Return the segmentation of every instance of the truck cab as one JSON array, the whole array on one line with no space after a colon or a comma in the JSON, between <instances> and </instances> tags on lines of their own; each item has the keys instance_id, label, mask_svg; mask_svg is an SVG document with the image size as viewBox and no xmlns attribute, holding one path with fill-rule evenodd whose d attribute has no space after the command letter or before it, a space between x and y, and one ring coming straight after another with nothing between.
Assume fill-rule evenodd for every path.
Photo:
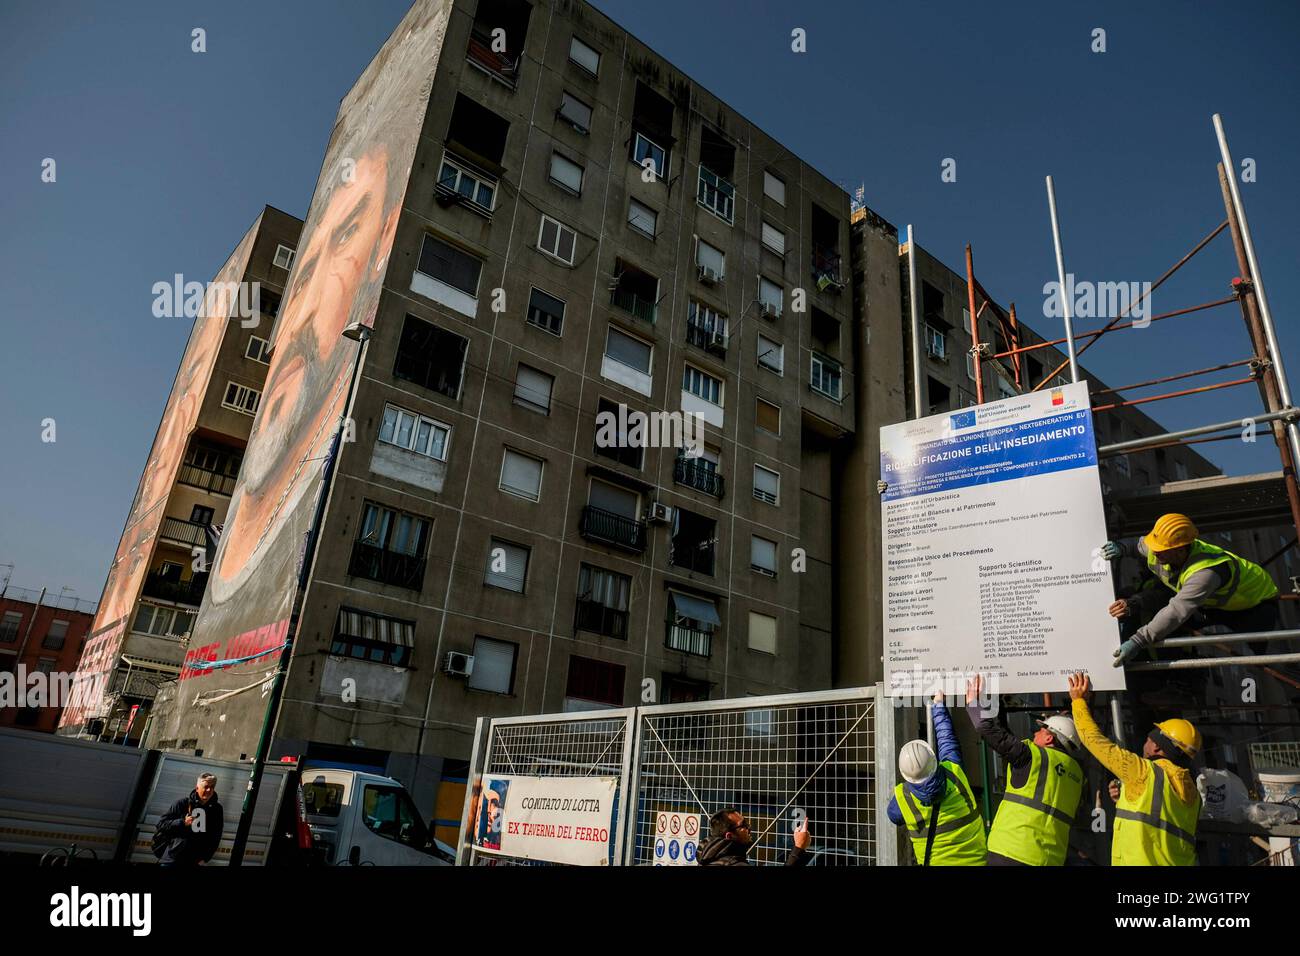
<instances>
[{"instance_id":1,"label":"truck cab","mask_svg":"<svg viewBox=\"0 0 1300 956\"><path fill-rule=\"evenodd\" d=\"M393 778L362 771L311 767L301 772L301 783L306 819L322 861L330 865L433 866L453 865L453 860L435 842L405 788Z\"/></svg>"}]
</instances>

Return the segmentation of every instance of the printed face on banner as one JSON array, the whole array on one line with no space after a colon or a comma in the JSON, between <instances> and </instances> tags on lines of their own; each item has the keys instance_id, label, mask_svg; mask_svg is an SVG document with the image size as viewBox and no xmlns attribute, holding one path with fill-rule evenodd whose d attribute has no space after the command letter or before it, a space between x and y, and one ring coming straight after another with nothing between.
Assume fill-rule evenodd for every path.
<instances>
[{"instance_id":1,"label":"printed face on banner","mask_svg":"<svg viewBox=\"0 0 1300 956\"><path fill-rule=\"evenodd\" d=\"M1087 670L1097 690L1123 689L1123 670L1111 667L1112 652L1120 639L1106 608L1115 598L1109 570L1095 555L1107 536L1087 382L1080 383L881 428L883 589L886 595L885 652L890 695L927 701L935 692L964 696L967 680L980 673L990 694L1065 691L1069 673Z\"/></svg>"},{"instance_id":2,"label":"printed face on banner","mask_svg":"<svg viewBox=\"0 0 1300 956\"><path fill-rule=\"evenodd\" d=\"M614 805L618 782L617 777L532 777L515 775L508 777L484 776L480 794L477 820L473 827L473 844L483 852L519 858L585 866L606 866L611 864L614 832Z\"/></svg>"}]
</instances>

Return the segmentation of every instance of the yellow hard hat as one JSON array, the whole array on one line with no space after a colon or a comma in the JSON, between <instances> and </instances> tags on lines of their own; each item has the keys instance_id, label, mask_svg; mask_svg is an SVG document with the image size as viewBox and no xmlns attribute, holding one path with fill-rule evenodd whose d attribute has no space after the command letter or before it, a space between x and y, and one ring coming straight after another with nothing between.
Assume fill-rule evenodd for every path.
<instances>
[{"instance_id":1,"label":"yellow hard hat","mask_svg":"<svg viewBox=\"0 0 1300 956\"><path fill-rule=\"evenodd\" d=\"M1202 736L1192 723L1184 719L1175 718L1159 722L1155 726L1162 736L1166 738L1179 748L1187 758L1195 758L1202 748Z\"/></svg>"},{"instance_id":2,"label":"yellow hard hat","mask_svg":"<svg viewBox=\"0 0 1300 956\"><path fill-rule=\"evenodd\" d=\"M1144 539L1149 551L1157 553L1171 550L1191 544L1198 536L1198 529L1186 515L1175 513L1162 515L1156 522L1152 530Z\"/></svg>"}]
</instances>

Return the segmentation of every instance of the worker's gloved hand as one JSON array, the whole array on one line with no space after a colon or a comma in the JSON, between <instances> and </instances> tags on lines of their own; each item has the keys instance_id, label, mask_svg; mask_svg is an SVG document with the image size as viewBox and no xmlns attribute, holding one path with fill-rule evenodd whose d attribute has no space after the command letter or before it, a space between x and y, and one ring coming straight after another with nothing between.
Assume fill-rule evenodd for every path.
<instances>
[{"instance_id":1,"label":"worker's gloved hand","mask_svg":"<svg viewBox=\"0 0 1300 956\"><path fill-rule=\"evenodd\" d=\"M1127 639L1114 652L1113 667L1120 667L1125 665L1140 652L1142 645L1133 639Z\"/></svg>"},{"instance_id":2,"label":"worker's gloved hand","mask_svg":"<svg viewBox=\"0 0 1300 956\"><path fill-rule=\"evenodd\" d=\"M1107 541L1100 547L1100 556L1106 560L1111 561L1120 559L1123 555L1123 549L1121 545L1114 541Z\"/></svg>"}]
</instances>

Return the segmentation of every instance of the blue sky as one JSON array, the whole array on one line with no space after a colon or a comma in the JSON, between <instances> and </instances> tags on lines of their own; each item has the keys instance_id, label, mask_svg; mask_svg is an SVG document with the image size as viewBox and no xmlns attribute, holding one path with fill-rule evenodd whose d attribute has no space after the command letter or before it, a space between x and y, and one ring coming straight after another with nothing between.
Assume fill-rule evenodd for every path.
<instances>
[{"instance_id":1,"label":"blue sky","mask_svg":"<svg viewBox=\"0 0 1300 956\"><path fill-rule=\"evenodd\" d=\"M954 267L970 241L982 283L1041 332L1059 335L1042 315L1043 283L1056 277L1043 176L1055 176L1068 267L1080 280L1141 282L1159 276L1222 219L1211 114L1222 112L1235 156L1256 161L1257 180L1242 187L1284 352L1300 389L1300 333L1291 304L1300 296L1297 256L1300 73L1294 55L1300 8L1290 3L1195 3L996 4L678 0L601 0L600 9L848 190L865 184L867 204L898 226L913 222L919 242ZM186 321L153 317L150 287L175 273L209 279L265 202L304 216L339 100L402 16L408 0L107 4L11 0L0 8L0 287L4 289L0 384L0 564L15 563L14 585L75 588L79 597L97 600L188 333ZM1104 339L1083 360L1113 385L1245 358L1249 346L1235 306ZM1221 298L1236 268L1223 236L1154 295L1156 313ZM1148 407L1169 428L1239 418L1259 409L1251 386ZM1229 441L1199 447L1230 474L1276 469L1274 447L1265 435L1254 447ZM207 30L207 53L190 52L190 30ZM39 180L44 157L57 160L57 183ZM790 33L806 30L807 53L791 52ZM956 159L957 182L941 182L941 162ZM1106 29L1106 53L1090 51L1094 28ZM57 442L40 441L45 418L57 421Z\"/></svg>"}]
</instances>

